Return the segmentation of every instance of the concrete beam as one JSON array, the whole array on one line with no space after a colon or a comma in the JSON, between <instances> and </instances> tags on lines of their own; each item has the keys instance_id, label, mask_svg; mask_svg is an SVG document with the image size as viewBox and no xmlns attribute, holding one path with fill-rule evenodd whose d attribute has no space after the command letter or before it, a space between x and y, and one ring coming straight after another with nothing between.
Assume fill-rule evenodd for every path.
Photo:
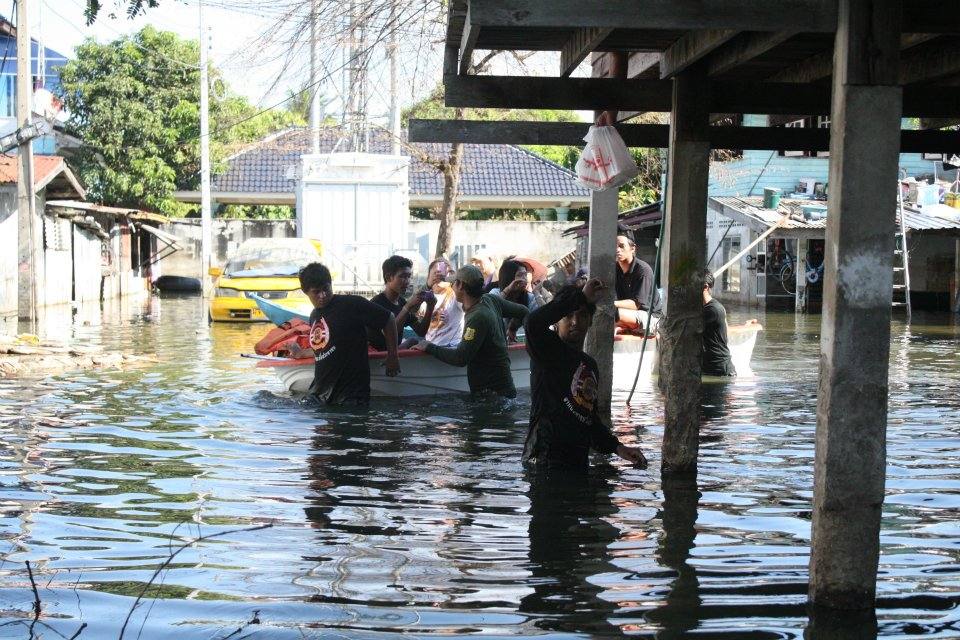
<instances>
[{"instance_id":1,"label":"concrete beam","mask_svg":"<svg viewBox=\"0 0 960 640\"><path fill-rule=\"evenodd\" d=\"M471 3L468 7L459 50L459 61L458 70L461 75L467 74L472 65L473 54L480 32L480 27L471 23Z\"/></svg>"},{"instance_id":2,"label":"concrete beam","mask_svg":"<svg viewBox=\"0 0 960 640\"><path fill-rule=\"evenodd\" d=\"M809 598L813 604L838 609L871 609L875 602L881 512L884 496L888 381L896 196L902 92L898 84L900 5L872 0L840 0L834 77L829 201L815 456Z\"/></svg>"},{"instance_id":3,"label":"concrete beam","mask_svg":"<svg viewBox=\"0 0 960 640\"><path fill-rule=\"evenodd\" d=\"M660 64L660 75L662 79L668 78L686 69L729 41L736 36L738 32L734 30L713 29L698 31L691 31L679 39L663 52Z\"/></svg>"},{"instance_id":4,"label":"concrete beam","mask_svg":"<svg viewBox=\"0 0 960 640\"><path fill-rule=\"evenodd\" d=\"M798 33L794 30L780 30L769 32L753 32L743 33L708 57L706 64L708 75L714 76L723 74L763 54L785 42Z\"/></svg>"},{"instance_id":5,"label":"concrete beam","mask_svg":"<svg viewBox=\"0 0 960 640\"><path fill-rule=\"evenodd\" d=\"M576 30L574 34L564 45L561 51L560 76L565 77L570 75L590 53L594 51L600 44L613 30L609 28L585 28Z\"/></svg>"},{"instance_id":6,"label":"concrete beam","mask_svg":"<svg viewBox=\"0 0 960 640\"><path fill-rule=\"evenodd\" d=\"M696 475L699 432L699 395L701 383L702 313L702 273L706 259L706 213L708 206L708 189L710 146L708 138L709 118L708 104L709 84L702 73L691 70L674 77L674 83L666 195L666 211L662 270L667 291L664 315L659 325L661 354L660 385L666 396L664 436L662 446L662 475L667 476Z\"/></svg>"}]
</instances>

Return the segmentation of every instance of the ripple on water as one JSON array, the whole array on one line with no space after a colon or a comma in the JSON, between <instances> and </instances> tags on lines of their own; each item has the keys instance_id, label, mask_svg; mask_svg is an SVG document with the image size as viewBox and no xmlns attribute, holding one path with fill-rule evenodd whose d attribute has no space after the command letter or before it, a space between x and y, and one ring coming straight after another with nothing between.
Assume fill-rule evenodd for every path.
<instances>
[{"instance_id":1,"label":"ripple on water","mask_svg":"<svg viewBox=\"0 0 960 640\"><path fill-rule=\"evenodd\" d=\"M203 305L190 298L155 300L144 315L100 326L73 326L78 338L93 344L162 354L162 361L150 370L69 374L32 383L0 381L0 536L6 552L0 569L2 637L24 637L32 595L22 562L32 561L45 610L44 635L69 637L86 621L83 638L116 637L122 620L161 564L175 554L131 619L131 629L148 638L233 637L380 637L396 634L609 636L747 638L847 637L850 628L887 637L960 637L960 528L957 524L960 451L957 331L931 326L895 327L892 353L887 499L884 509L878 609L873 619L807 614L806 601L819 331L818 318L767 314L754 359L754 376L705 390L699 487L660 487L657 469L664 406L647 384L629 409L618 394L614 414L618 433L648 451L651 471L615 463L597 467L589 478L549 484L527 482L519 463L527 417L527 396L500 405L457 398L374 402L370 411L331 411L281 392L272 377L238 357L265 329L261 326L206 325Z\"/></svg>"}]
</instances>

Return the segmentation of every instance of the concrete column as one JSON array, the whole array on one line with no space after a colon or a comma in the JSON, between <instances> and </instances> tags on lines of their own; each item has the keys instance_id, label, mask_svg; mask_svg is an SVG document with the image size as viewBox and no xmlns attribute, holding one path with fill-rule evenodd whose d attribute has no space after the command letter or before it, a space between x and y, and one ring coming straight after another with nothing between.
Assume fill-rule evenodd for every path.
<instances>
[{"instance_id":1,"label":"concrete column","mask_svg":"<svg viewBox=\"0 0 960 640\"><path fill-rule=\"evenodd\" d=\"M709 89L704 77L695 71L679 74L674 81L671 121L664 242L661 280L667 284L664 316L659 325L660 339L660 385L666 396L664 437L662 447L662 474L667 475L695 475L698 449L702 332L702 272L706 259L706 221L710 144L707 138L709 117L706 107Z\"/></svg>"},{"instance_id":2,"label":"concrete column","mask_svg":"<svg viewBox=\"0 0 960 640\"><path fill-rule=\"evenodd\" d=\"M878 0L840 0L835 50L830 167L829 213L827 222L820 375L818 397L809 597L813 604L838 609L868 609L874 607L881 510L884 497L887 405L893 260L902 91L898 84L900 21L900 3Z\"/></svg>"},{"instance_id":3,"label":"concrete column","mask_svg":"<svg viewBox=\"0 0 960 640\"><path fill-rule=\"evenodd\" d=\"M619 209L617 188L604 191L592 193L589 220L588 266L590 278L600 278L608 287L597 307L591 328L585 340L584 350L597 361L600 375L597 404L601 414L609 417L612 400L613 344L615 325L615 298L616 240ZM626 53L607 53L609 65L604 73L610 77L626 79L628 66ZM618 111L611 111L606 113L608 122L612 124L618 120Z\"/></svg>"},{"instance_id":4,"label":"concrete column","mask_svg":"<svg viewBox=\"0 0 960 640\"><path fill-rule=\"evenodd\" d=\"M611 189L592 193L589 221L589 240L588 251L589 275L602 280L608 287L598 305L591 328L587 335L584 346L585 351L597 361L600 374L598 399L601 415L609 415L612 398L613 347L615 317L614 301L615 295L614 289L616 262L616 234L618 215L618 189Z\"/></svg>"}]
</instances>

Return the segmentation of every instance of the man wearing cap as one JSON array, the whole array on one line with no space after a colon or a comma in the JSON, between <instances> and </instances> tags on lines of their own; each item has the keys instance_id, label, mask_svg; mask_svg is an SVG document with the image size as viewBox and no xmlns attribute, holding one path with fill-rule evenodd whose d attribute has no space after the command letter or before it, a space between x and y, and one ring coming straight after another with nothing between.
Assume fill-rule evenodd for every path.
<instances>
[{"instance_id":1,"label":"man wearing cap","mask_svg":"<svg viewBox=\"0 0 960 640\"><path fill-rule=\"evenodd\" d=\"M461 342L456 348L441 347L427 341L420 343L413 348L424 351L445 363L460 367L466 366L468 382L472 393L492 392L504 397L512 398L517 395L510 368L506 337L502 318L524 319L528 311L527 307L507 301L497 296L483 293L484 277L480 269L470 264L457 270L453 288L457 300L462 306L465 316L464 330Z\"/></svg>"},{"instance_id":2,"label":"man wearing cap","mask_svg":"<svg viewBox=\"0 0 960 640\"><path fill-rule=\"evenodd\" d=\"M618 226L616 253L617 266L615 282L617 325L620 329L631 331L641 330L647 326L649 316L659 317L661 310L661 302L654 282L653 271L650 265L636 257L636 248L632 232L624 226ZM651 331L655 329L656 319L651 325Z\"/></svg>"}]
</instances>

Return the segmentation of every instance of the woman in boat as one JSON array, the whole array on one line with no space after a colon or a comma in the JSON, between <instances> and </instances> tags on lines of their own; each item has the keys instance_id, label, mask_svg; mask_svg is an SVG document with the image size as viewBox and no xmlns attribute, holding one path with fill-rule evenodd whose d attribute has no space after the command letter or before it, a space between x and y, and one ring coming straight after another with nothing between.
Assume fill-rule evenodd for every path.
<instances>
[{"instance_id":1,"label":"woman in boat","mask_svg":"<svg viewBox=\"0 0 960 640\"><path fill-rule=\"evenodd\" d=\"M437 301L432 314L426 314L426 306L422 307L422 312L431 319L425 337L427 341L442 347L454 347L460 342L463 331L464 321L464 312L461 306L457 301L452 285L447 280L453 273L453 268L445 258L439 258L430 263L428 270L427 285L436 297Z\"/></svg>"},{"instance_id":2,"label":"woman in boat","mask_svg":"<svg viewBox=\"0 0 960 640\"><path fill-rule=\"evenodd\" d=\"M515 304L524 305L530 312L538 307L535 296L530 290L529 271L523 262L508 258L502 264L499 271L499 286L491 290L490 294L495 295ZM508 342L517 342L517 332L522 324L514 319L505 323L505 329Z\"/></svg>"}]
</instances>

